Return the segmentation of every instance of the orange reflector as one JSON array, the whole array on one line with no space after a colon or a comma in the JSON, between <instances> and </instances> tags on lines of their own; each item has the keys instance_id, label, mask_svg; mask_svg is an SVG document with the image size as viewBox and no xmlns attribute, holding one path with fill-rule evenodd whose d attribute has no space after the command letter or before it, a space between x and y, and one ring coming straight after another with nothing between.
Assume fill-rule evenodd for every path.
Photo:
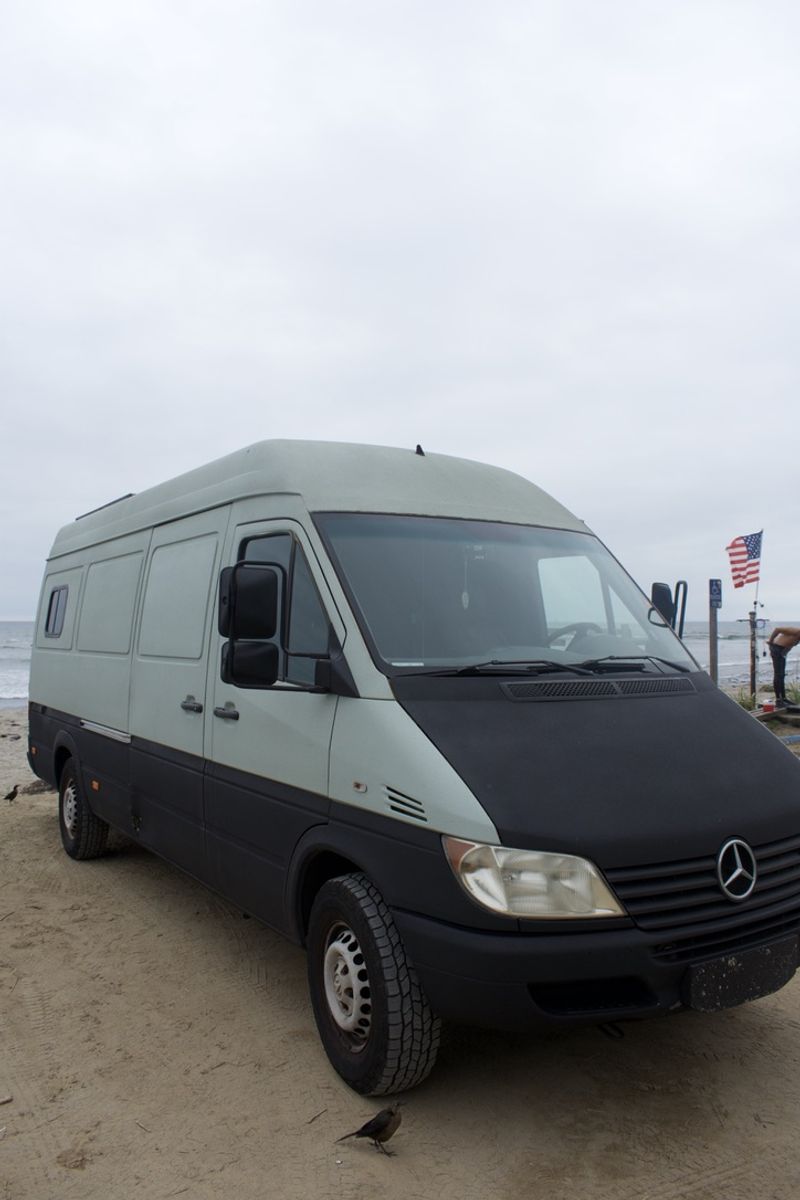
<instances>
[{"instance_id":1,"label":"orange reflector","mask_svg":"<svg viewBox=\"0 0 800 1200\"><path fill-rule=\"evenodd\" d=\"M98 780L91 780L91 786L92 790L96 792L100 790L100 784Z\"/></svg>"},{"instance_id":2,"label":"orange reflector","mask_svg":"<svg viewBox=\"0 0 800 1200\"><path fill-rule=\"evenodd\" d=\"M31 750L30 751L32 756L35 756L37 753L37 749L35 746L31 746Z\"/></svg>"}]
</instances>

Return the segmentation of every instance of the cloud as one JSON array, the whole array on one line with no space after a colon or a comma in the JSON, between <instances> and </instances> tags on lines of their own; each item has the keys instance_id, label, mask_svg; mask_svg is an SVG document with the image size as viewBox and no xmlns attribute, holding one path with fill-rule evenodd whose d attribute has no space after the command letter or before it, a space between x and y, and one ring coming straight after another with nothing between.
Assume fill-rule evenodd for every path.
<instances>
[{"instance_id":1,"label":"cloud","mask_svg":"<svg viewBox=\"0 0 800 1200\"><path fill-rule=\"evenodd\" d=\"M33 609L44 550L56 527L80 512L265 436L292 436L429 446L516 469L555 493L597 529L645 587L654 578L690 578L690 612L704 616L707 576L727 573L724 545L735 535L765 526L764 597L783 620L800 613L790 503L798 454L792 432L798 372L794 315L798 250L798 86L794 58L800 13L789 3L616 4L612 9L591 2L482 4L252 3L82 3L13 5L0 52L0 257L0 386L5 416L2 515L13 566L0 594L0 616L25 616Z\"/></svg>"}]
</instances>

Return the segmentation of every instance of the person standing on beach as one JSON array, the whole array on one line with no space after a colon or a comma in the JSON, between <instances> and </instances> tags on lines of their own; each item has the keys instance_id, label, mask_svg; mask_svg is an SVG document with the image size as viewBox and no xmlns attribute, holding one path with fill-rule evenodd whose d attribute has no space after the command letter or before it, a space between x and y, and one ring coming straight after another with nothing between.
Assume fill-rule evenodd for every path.
<instances>
[{"instance_id":1,"label":"person standing on beach","mask_svg":"<svg viewBox=\"0 0 800 1200\"><path fill-rule=\"evenodd\" d=\"M777 707L785 707L787 703L785 693L785 681L786 659L789 651L800 643L800 627L774 627L771 632L767 643L769 647L773 665L775 699Z\"/></svg>"}]
</instances>

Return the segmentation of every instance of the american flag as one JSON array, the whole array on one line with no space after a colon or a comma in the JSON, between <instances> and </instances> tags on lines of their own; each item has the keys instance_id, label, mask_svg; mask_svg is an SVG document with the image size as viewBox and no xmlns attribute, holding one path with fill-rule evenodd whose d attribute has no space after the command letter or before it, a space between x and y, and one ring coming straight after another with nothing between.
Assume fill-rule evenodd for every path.
<instances>
[{"instance_id":1,"label":"american flag","mask_svg":"<svg viewBox=\"0 0 800 1200\"><path fill-rule=\"evenodd\" d=\"M759 578L759 573L763 530L757 533L736 537L726 548L729 555L734 588L739 588L747 584L757 582Z\"/></svg>"}]
</instances>

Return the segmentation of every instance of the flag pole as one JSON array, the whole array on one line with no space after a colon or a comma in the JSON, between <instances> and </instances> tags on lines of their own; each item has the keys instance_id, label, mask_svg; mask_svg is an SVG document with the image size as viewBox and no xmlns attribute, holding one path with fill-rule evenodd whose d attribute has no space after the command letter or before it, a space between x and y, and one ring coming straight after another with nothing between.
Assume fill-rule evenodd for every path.
<instances>
[{"instance_id":1,"label":"flag pole","mask_svg":"<svg viewBox=\"0 0 800 1200\"><path fill-rule=\"evenodd\" d=\"M763 528L760 532L736 537L726 548L729 558L734 587L738 588L750 583L756 582L756 590L752 609L747 613L750 631L750 693L755 705L757 689L756 640L758 596L760 577L760 568L763 533Z\"/></svg>"},{"instance_id":2,"label":"flag pole","mask_svg":"<svg viewBox=\"0 0 800 1200\"><path fill-rule=\"evenodd\" d=\"M763 557L763 528L760 532L759 549L758 575L756 579L756 588L752 611L749 615L751 628L750 649L750 684L752 697L755 705L757 698L757 620L758 598L760 583L761 562Z\"/></svg>"}]
</instances>

